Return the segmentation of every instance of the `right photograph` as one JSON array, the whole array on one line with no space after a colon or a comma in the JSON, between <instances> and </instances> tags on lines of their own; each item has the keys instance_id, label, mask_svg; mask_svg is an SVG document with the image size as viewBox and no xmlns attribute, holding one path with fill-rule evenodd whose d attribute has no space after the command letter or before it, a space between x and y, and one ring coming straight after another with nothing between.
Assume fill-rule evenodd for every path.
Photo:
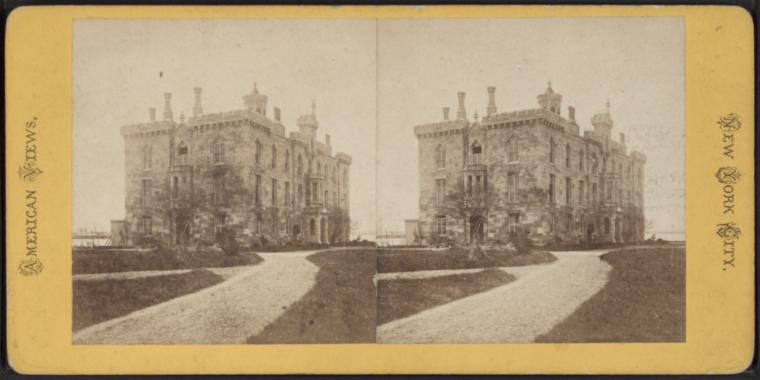
<instances>
[{"instance_id":1,"label":"right photograph","mask_svg":"<svg viewBox=\"0 0 760 380\"><path fill-rule=\"evenodd\" d=\"M681 17L379 20L377 30L377 311L377 343L531 343L684 342L686 338L685 293L685 206L684 25Z\"/></svg>"}]
</instances>

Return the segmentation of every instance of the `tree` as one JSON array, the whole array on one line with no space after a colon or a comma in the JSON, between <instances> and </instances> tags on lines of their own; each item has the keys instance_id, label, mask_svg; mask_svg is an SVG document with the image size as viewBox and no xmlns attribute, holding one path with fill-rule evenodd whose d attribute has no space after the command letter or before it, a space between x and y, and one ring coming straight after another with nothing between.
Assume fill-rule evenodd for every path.
<instances>
[{"instance_id":1,"label":"tree","mask_svg":"<svg viewBox=\"0 0 760 380\"><path fill-rule=\"evenodd\" d=\"M456 219L461 220L465 231L469 228L470 232L469 242L475 244L480 243L481 236L472 236L472 231L483 231L490 212L493 206L498 202L497 195L492 184L487 182L484 175L482 182L475 181L474 183L466 185L464 177L460 178L455 185L454 189L446 193L443 202L438 206L439 210L442 214L454 216Z\"/></svg>"}]
</instances>

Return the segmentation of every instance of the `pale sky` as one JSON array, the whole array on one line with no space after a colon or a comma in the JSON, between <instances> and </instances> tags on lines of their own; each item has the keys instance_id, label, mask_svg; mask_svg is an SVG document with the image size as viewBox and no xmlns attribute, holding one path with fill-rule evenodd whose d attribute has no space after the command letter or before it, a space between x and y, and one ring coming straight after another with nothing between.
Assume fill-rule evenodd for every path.
<instances>
[{"instance_id":1,"label":"pale sky","mask_svg":"<svg viewBox=\"0 0 760 380\"><path fill-rule=\"evenodd\" d=\"M297 130L296 120L299 115L309 113L312 99L316 100L316 112L319 123L318 140L323 142L325 133L330 133L333 152L342 151L352 156L350 199L351 215L361 230L375 230L375 97L376 71L375 48L376 26L374 20L129 20L121 21L77 20L74 27L74 150L73 154L74 178L74 230L83 227L109 229L110 219L124 218L124 149L119 126L148 121L148 107L156 107L158 118L163 114L163 92L171 92L175 121L183 110L186 116L192 115L194 86L203 87L203 108L206 113L243 109L242 97L250 92L255 81L260 91L268 96L268 115L273 115L272 107L279 106L287 133Z\"/></svg>"},{"instance_id":2,"label":"pale sky","mask_svg":"<svg viewBox=\"0 0 760 380\"><path fill-rule=\"evenodd\" d=\"M684 231L684 34L682 18L633 18L471 19L423 20L131 20L120 21L76 20L74 31L74 229L84 227L108 230L109 220L124 217L124 162L120 125L147 121L148 107L156 107L160 118L164 92L173 92L174 119L192 112L194 86L203 87L203 110L208 113L242 108L241 96L251 91L254 81L269 98L269 114L274 106L281 108L287 133L296 129L295 118L309 111L311 99L316 99L320 141L329 132L334 150L351 154L351 217L359 223L358 232L368 234L377 229L402 231L404 219L418 217L417 141L413 134L413 125L441 120L441 107L449 106L455 115L456 91L465 91L468 115L485 113L488 86L496 86L498 112L537 107L536 96L545 90L547 80L562 97L563 116L569 104L576 107L576 118L583 129L590 129L590 116L603 110L606 99L610 99L614 138L624 131L628 147L646 154L645 185L646 215L657 231Z\"/></svg>"},{"instance_id":3,"label":"pale sky","mask_svg":"<svg viewBox=\"0 0 760 380\"><path fill-rule=\"evenodd\" d=\"M443 120L441 107L450 106L452 118L456 113L458 91L466 91L466 109L470 118L476 110L481 115L485 115L488 86L495 86L498 111L505 112L538 107L536 96L543 92L550 80L554 90L562 95L562 114L566 116L568 105L576 107L576 118L582 130L591 128L590 119L593 114L603 111L607 98L611 103L611 113L614 121L613 138L617 141L619 132L625 132L628 149L637 150L647 155L645 170L645 215L654 222L654 231L684 231L684 32L682 18L627 18L608 18L394 20L380 21L378 35L378 181L379 225L390 230L403 230L403 219L418 217L418 154L413 125Z\"/></svg>"}]
</instances>

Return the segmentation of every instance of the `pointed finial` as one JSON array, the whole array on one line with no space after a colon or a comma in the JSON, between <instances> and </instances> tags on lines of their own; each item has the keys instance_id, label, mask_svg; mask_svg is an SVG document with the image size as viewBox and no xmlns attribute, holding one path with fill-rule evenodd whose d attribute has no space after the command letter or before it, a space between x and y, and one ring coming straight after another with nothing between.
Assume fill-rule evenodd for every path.
<instances>
[{"instance_id":1,"label":"pointed finial","mask_svg":"<svg viewBox=\"0 0 760 380\"><path fill-rule=\"evenodd\" d=\"M312 99L311 107L312 113L312 115L316 116L315 110L316 108L315 101L316 100Z\"/></svg>"},{"instance_id":2,"label":"pointed finial","mask_svg":"<svg viewBox=\"0 0 760 380\"><path fill-rule=\"evenodd\" d=\"M606 108L608 114L610 110L610 102L608 98L606 102Z\"/></svg>"}]
</instances>

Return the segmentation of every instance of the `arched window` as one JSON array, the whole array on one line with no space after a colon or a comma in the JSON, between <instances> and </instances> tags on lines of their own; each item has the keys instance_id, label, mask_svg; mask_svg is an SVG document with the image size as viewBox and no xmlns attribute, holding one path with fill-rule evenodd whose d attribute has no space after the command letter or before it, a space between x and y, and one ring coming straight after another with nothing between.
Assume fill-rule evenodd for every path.
<instances>
[{"instance_id":1,"label":"arched window","mask_svg":"<svg viewBox=\"0 0 760 380\"><path fill-rule=\"evenodd\" d=\"M176 155L177 159L177 164L182 165L187 165L188 147L183 143L185 142L180 142L177 147L177 151Z\"/></svg>"},{"instance_id":2,"label":"arched window","mask_svg":"<svg viewBox=\"0 0 760 380\"><path fill-rule=\"evenodd\" d=\"M512 138L508 140L507 145L507 161L510 162L514 162L518 161L518 146L516 138Z\"/></svg>"},{"instance_id":3,"label":"arched window","mask_svg":"<svg viewBox=\"0 0 760 380\"><path fill-rule=\"evenodd\" d=\"M297 174L300 175L303 173L303 162L301 154L299 154L297 160Z\"/></svg>"},{"instance_id":4,"label":"arched window","mask_svg":"<svg viewBox=\"0 0 760 380\"><path fill-rule=\"evenodd\" d=\"M571 148L569 144L566 144L566 167L569 168L570 168L571 164Z\"/></svg>"},{"instance_id":5,"label":"arched window","mask_svg":"<svg viewBox=\"0 0 760 380\"><path fill-rule=\"evenodd\" d=\"M439 145L436 147L435 156L436 168L438 169L445 168L446 159L446 155L445 149L443 146Z\"/></svg>"},{"instance_id":6,"label":"arched window","mask_svg":"<svg viewBox=\"0 0 760 380\"><path fill-rule=\"evenodd\" d=\"M289 172L290 162L290 157L289 150L286 150L285 153L285 161L284 170L286 173Z\"/></svg>"},{"instance_id":7,"label":"arched window","mask_svg":"<svg viewBox=\"0 0 760 380\"><path fill-rule=\"evenodd\" d=\"M477 165L481 164L481 160L482 148L480 144L476 141L472 144L471 149L472 155L471 160L471 164Z\"/></svg>"},{"instance_id":8,"label":"arched window","mask_svg":"<svg viewBox=\"0 0 760 380\"><path fill-rule=\"evenodd\" d=\"M152 168L152 146L147 145L143 147L143 169L147 170Z\"/></svg>"},{"instance_id":9,"label":"arched window","mask_svg":"<svg viewBox=\"0 0 760 380\"><path fill-rule=\"evenodd\" d=\"M256 164L260 164L261 162L261 153L262 149L260 141L257 139L255 142L255 162Z\"/></svg>"},{"instance_id":10,"label":"arched window","mask_svg":"<svg viewBox=\"0 0 760 380\"><path fill-rule=\"evenodd\" d=\"M550 163L554 163L555 161L555 143L553 139L554 138L550 138L549 143L549 159Z\"/></svg>"},{"instance_id":11,"label":"arched window","mask_svg":"<svg viewBox=\"0 0 760 380\"><path fill-rule=\"evenodd\" d=\"M272 149L271 168L276 168L277 160L277 152L276 145L275 147L273 144Z\"/></svg>"},{"instance_id":12,"label":"arched window","mask_svg":"<svg viewBox=\"0 0 760 380\"><path fill-rule=\"evenodd\" d=\"M224 144L223 140L220 138L214 142L213 149L214 164L215 163L223 163L224 161L224 155L225 153L224 148Z\"/></svg>"}]
</instances>

